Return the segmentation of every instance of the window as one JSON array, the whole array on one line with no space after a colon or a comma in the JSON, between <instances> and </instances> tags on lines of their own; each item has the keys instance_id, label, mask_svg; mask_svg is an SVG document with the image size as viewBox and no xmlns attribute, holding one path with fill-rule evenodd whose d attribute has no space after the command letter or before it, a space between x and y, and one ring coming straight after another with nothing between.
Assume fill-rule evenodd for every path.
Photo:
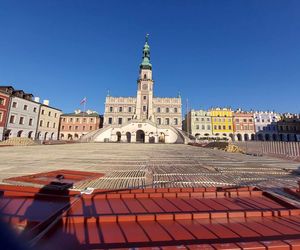
<instances>
[{"instance_id":1,"label":"window","mask_svg":"<svg viewBox=\"0 0 300 250\"><path fill-rule=\"evenodd\" d=\"M229 125L228 128L230 131L232 129L231 125Z\"/></svg>"},{"instance_id":2,"label":"window","mask_svg":"<svg viewBox=\"0 0 300 250\"><path fill-rule=\"evenodd\" d=\"M216 130L217 129L217 125L214 125L214 129Z\"/></svg>"},{"instance_id":3,"label":"window","mask_svg":"<svg viewBox=\"0 0 300 250\"><path fill-rule=\"evenodd\" d=\"M196 130L199 130L199 125L196 125Z\"/></svg>"},{"instance_id":4,"label":"window","mask_svg":"<svg viewBox=\"0 0 300 250\"><path fill-rule=\"evenodd\" d=\"M205 125L202 125L202 130L205 130Z\"/></svg>"},{"instance_id":5,"label":"window","mask_svg":"<svg viewBox=\"0 0 300 250\"><path fill-rule=\"evenodd\" d=\"M148 98L145 96L143 96L143 100L146 100Z\"/></svg>"},{"instance_id":6,"label":"window","mask_svg":"<svg viewBox=\"0 0 300 250\"><path fill-rule=\"evenodd\" d=\"M79 122L79 118L76 118L76 122Z\"/></svg>"},{"instance_id":7,"label":"window","mask_svg":"<svg viewBox=\"0 0 300 250\"><path fill-rule=\"evenodd\" d=\"M222 129L221 125L219 125L218 128L220 131Z\"/></svg>"},{"instance_id":8,"label":"window","mask_svg":"<svg viewBox=\"0 0 300 250\"><path fill-rule=\"evenodd\" d=\"M126 119L129 121L132 119L130 118Z\"/></svg>"},{"instance_id":9,"label":"window","mask_svg":"<svg viewBox=\"0 0 300 250\"><path fill-rule=\"evenodd\" d=\"M200 118L202 119L200 120L204 122L205 119L204 118Z\"/></svg>"},{"instance_id":10,"label":"window","mask_svg":"<svg viewBox=\"0 0 300 250\"><path fill-rule=\"evenodd\" d=\"M0 112L0 121L2 121L3 117L3 112Z\"/></svg>"},{"instance_id":11,"label":"window","mask_svg":"<svg viewBox=\"0 0 300 250\"><path fill-rule=\"evenodd\" d=\"M208 123L210 120L210 118L207 118Z\"/></svg>"},{"instance_id":12,"label":"window","mask_svg":"<svg viewBox=\"0 0 300 250\"><path fill-rule=\"evenodd\" d=\"M23 110L27 111L28 110L28 106L26 105L24 105L23 108Z\"/></svg>"},{"instance_id":13,"label":"window","mask_svg":"<svg viewBox=\"0 0 300 250\"><path fill-rule=\"evenodd\" d=\"M24 123L24 117L20 117L19 122L19 124L23 125Z\"/></svg>"},{"instance_id":14,"label":"window","mask_svg":"<svg viewBox=\"0 0 300 250\"><path fill-rule=\"evenodd\" d=\"M0 98L0 105L4 105L5 104L5 100L2 98Z\"/></svg>"},{"instance_id":15,"label":"window","mask_svg":"<svg viewBox=\"0 0 300 250\"><path fill-rule=\"evenodd\" d=\"M157 121L158 125L161 125L161 118L157 118Z\"/></svg>"},{"instance_id":16,"label":"window","mask_svg":"<svg viewBox=\"0 0 300 250\"><path fill-rule=\"evenodd\" d=\"M48 129L50 126L50 122L48 120L47 125Z\"/></svg>"},{"instance_id":17,"label":"window","mask_svg":"<svg viewBox=\"0 0 300 250\"><path fill-rule=\"evenodd\" d=\"M178 125L178 119L176 118L174 118L174 125Z\"/></svg>"},{"instance_id":18,"label":"window","mask_svg":"<svg viewBox=\"0 0 300 250\"><path fill-rule=\"evenodd\" d=\"M75 126L75 130L78 130L78 126Z\"/></svg>"},{"instance_id":19,"label":"window","mask_svg":"<svg viewBox=\"0 0 300 250\"><path fill-rule=\"evenodd\" d=\"M93 122L94 121L93 118L90 118L90 122Z\"/></svg>"},{"instance_id":20,"label":"window","mask_svg":"<svg viewBox=\"0 0 300 250\"><path fill-rule=\"evenodd\" d=\"M42 109L41 114L44 115L44 110L43 111Z\"/></svg>"},{"instance_id":21,"label":"window","mask_svg":"<svg viewBox=\"0 0 300 250\"><path fill-rule=\"evenodd\" d=\"M37 109L35 106L33 109L34 114L35 112L36 114Z\"/></svg>"},{"instance_id":22,"label":"window","mask_svg":"<svg viewBox=\"0 0 300 250\"><path fill-rule=\"evenodd\" d=\"M17 102L13 102L12 105L13 108L16 108L17 106Z\"/></svg>"},{"instance_id":23,"label":"window","mask_svg":"<svg viewBox=\"0 0 300 250\"><path fill-rule=\"evenodd\" d=\"M29 126L32 126L33 123L33 119L31 117L29 120Z\"/></svg>"},{"instance_id":24,"label":"window","mask_svg":"<svg viewBox=\"0 0 300 250\"><path fill-rule=\"evenodd\" d=\"M93 126L90 126L90 130L93 130Z\"/></svg>"},{"instance_id":25,"label":"window","mask_svg":"<svg viewBox=\"0 0 300 250\"><path fill-rule=\"evenodd\" d=\"M39 126L42 127L43 125L43 120L40 120Z\"/></svg>"},{"instance_id":26,"label":"window","mask_svg":"<svg viewBox=\"0 0 300 250\"><path fill-rule=\"evenodd\" d=\"M73 122L73 118L69 118L71 119L68 121Z\"/></svg>"},{"instance_id":27,"label":"window","mask_svg":"<svg viewBox=\"0 0 300 250\"><path fill-rule=\"evenodd\" d=\"M57 117L57 113L55 113L54 115L55 119Z\"/></svg>"},{"instance_id":28,"label":"window","mask_svg":"<svg viewBox=\"0 0 300 250\"><path fill-rule=\"evenodd\" d=\"M64 128L66 127L62 126L62 130L64 130Z\"/></svg>"},{"instance_id":29,"label":"window","mask_svg":"<svg viewBox=\"0 0 300 250\"><path fill-rule=\"evenodd\" d=\"M262 119L263 124L264 123L264 119Z\"/></svg>"},{"instance_id":30,"label":"window","mask_svg":"<svg viewBox=\"0 0 300 250\"><path fill-rule=\"evenodd\" d=\"M72 126L69 126L69 130L72 130Z\"/></svg>"},{"instance_id":31,"label":"window","mask_svg":"<svg viewBox=\"0 0 300 250\"><path fill-rule=\"evenodd\" d=\"M167 118L164 120L166 121L166 125L169 125L170 124L170 120L171 119Z\"/></svg>"},{"instance_id":32,"label":"window","mask_svg":"<svg viewBox=\"0 0 300 250\"><path fill-rule=\"evenodd\" d=\"M119 107L119 112L122 112L123 110L123 108L121 107Z\"/></svg>"},{"instance_id":33,"label":"window","mask_svg":"<svg viewBox=\"0 0 300 250\"><path fill-rule=\"evenodd\" d=\"M223 124L223 130L227 129L226 128L225 124L224 126Z\"/></svg>"},{"instance_id":34,"label":"window","mask_svg":"<svg viewBox=\"0 0 300 250\"><path fill-rule=\"evenodd\" d=\"M118 124L121 125L122 123L122 118L118 118Z\"/></svg>"},{"instance_id":35,"label":"window","mask_svg":"<svg viewBox=\"0 0 300 250\"><path fill-rule=\"evenodd\" d=\"M143 106L143 112L146 112L147 108L146 106Z\"/></svg>"},{"instance_id":36,"label":"window","mask_svg":"<svg viewBox=\"0 0 300 250\"><path fill-rule=\"evenodd\" d=\"M144 79L147 79L147 75L145 73L144 75Z\"/></svg>"},{"instance_id":37,"label":"window","mask_svg":"<svg viewBox=\"0 0 300 250\"><path fill-rule=\"evenodd\" d=\"M132 112L132 107L129 107L128 110L128 112Z\"/></svg>"},{"instance_id":38,"label":"window","mask_svg":"<svg viewBox=\"0 0 300 250\"><path fill-rule=\"evenodd\" d=\"M196 121L199 121L199 118L196 118Z\"/></svg>"},{"instance_id":39,"label":"window","mask_svg":"<svg viewBox=\"0 0 300 250\"><path fill-rule=\"evenodd\" d=\"M53 128L57 127L56 126L55 122L54 124L53 122Z\"/></svg>"},{"instance_id":40,"label":"window","mask_svg":"<svg viewBox=\"0 0 300 250\"><path fill-rule=\"evenodd\" d=\"M85 130L85 126L83 126L83 130Z\"/></svg>"},{"instance_id":41,"label":"window","mask_svg":"<svg viewBox=\"0 0 300 250\"><path fill-rule=\"evenodd\" d=\"M66 122L66 118L63 118L63 122Z\"/></svg>"},{"instance_id":42,"label":"window","mask_svg":"<svg viewBox=\"0 0 300 250\"><path fill-rule=\"evenodd\" d=\"M247 122L247 119L243 119L243 122Z\"/></svg>"},{"instance_id":43,"label":"window","mask_svg":"<svg viewBox=\"0 0 300 250\"><path fill-rule=\"evenodd\" d=\"M249 118L249 122L252 122L254 120L250 119Z\"/></svg>"},{"instance_id":44,"label":"window","mask_svg":"<svg viewBox=\"0 0 300 250\"><path fill-rule=\"evenodd\" d=\"M174 108L174 113L177 113L178 111L178 109L176 108Z\"/></svg>"},{"instance_id":45,"label":"window","mask_svg":"<svg viewBox=\"0 0 300 250\"><path fill-rule=\"evenodd\" d=\"M86 123L86 118L83 118L83 122Z\"/></svg>"},{"instance_id":46,"label":"window","mask_svg":"<svg viewBox=\"0 0 300 250\"><path fill-rule=\"evenodd\" d=\"M113 107L110 107L110 112L113 112Z\"/></svg>"},{"instance_id":47,"label":"window","mask_svg":"<svg viewBox=\"0 0 300 250\"><path fill-rule=\"evenodd\" d=\"M51 111L49 111L48 114L48 116L51 116Z\"/></svg>"},{"instance_id":48,"label":"window","mask_svg":"<svg viewBox=\"0 0 300 250\"><path fill-rule=\"evenodd\" d=\"M211 129L210 125L207 125L207 130L210 130Z\"/></svg>"},{"instance_id":49,"label":"window","mask_svg":"<svg viewBox=\"0 0 300 250\"><path fill-rule=\"evenodd\" d=\"M169 113L169 108L166 108L166 113Z\"/></svg>"},{"instance_id":50,"label":"window","mask_svg":"<svg viewBox=\"0 0 300 250\"><path fill-rule=\"evenodd\" d=\"M112 119L111 116L108 120L108 124L112 124Z\"/></svg>"},{"instance_id":51,"label":"window","mask_svg":"<svg viewBox=\"0 0 300 250\"><path fill-rule=\"evenodd\" d=\"M159 106L157 109L157 113L160 113L161 112L161 108Z\"/></svg>"}]
</instances>

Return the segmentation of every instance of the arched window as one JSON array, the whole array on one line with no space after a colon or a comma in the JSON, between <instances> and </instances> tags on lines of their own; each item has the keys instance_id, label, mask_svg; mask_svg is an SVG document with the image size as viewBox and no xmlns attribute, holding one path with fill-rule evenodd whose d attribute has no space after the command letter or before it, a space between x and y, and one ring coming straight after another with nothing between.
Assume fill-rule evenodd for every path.
<instances>
[{"instance_id":1,"label":"arched window","mask_svg":"<svg viewBox=\"0 0 300 250\"><path fill-rule=\"evenodd\" d=\"M147 79L147 75L145 73L144 75L144 79Z\"/></svg>"},{"instance_id":2,"label":"arched window","mask_svg":"<svg viewBox=\"0 0 300 250\"><path fill-rule=\"evenodd\" d=\"M166 113L169 113L169 108L167 107L166 109Z\"/></svg>"},{"instance_id":3,"label":"arched window","mask_svg":"<svg viewBox=\"0 0 300 250\"><path fill-rule=\"evenodd\" d=\"M160 113L161 112L161 108L159 106L157 109L157 113Z\"/></svg>"}]
</instances>

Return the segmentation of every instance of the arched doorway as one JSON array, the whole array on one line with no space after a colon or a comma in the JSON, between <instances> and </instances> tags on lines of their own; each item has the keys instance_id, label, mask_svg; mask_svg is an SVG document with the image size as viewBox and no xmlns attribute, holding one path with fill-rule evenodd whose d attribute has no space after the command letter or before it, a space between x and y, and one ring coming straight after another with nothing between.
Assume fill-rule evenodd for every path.
<instances>
[{"instance_id":1,"label":"arched doorway","mask_svg":"<svg viewBox=\"0 0 300 250\"><path fill-rule=\"evenodd\" d=\"M9 139L11 130L5 130L3 137L3 140L5 140Z\"/></svg>"},{"instance_id":2,"label":"arched doorway","mask_svg":"<svg viewBox=\"0 0 300 250\"><path fill-rule=\"evenodd\" d=\"M270 141L270 135L268 134L265 135L265 140L268 141Z\"/></svg>"},{"instance_id":3,"label":"arched doorway","mask_svg":"<svg viewBox=\"0 0 300 250\"><path fill-rule=\"evenodd\" d=\"M51 140L55 139L54 138L54 132L53 132L50 137Z\"/></svg>"},{"instance_id":4,"label":"arched doorway","mask_svg":"<svg viewBox=\"0 0 300 250\"><path fill-rule=\"evenodd\" d=\"M277 141L277 135L275 134L272 135L272 140L275 141Z\"/></svg>"},{"instance_id":5,"label":"arched doorway","mask_svg":"<svg viewBox=\"0 0 300 250\"><path fill-rule=\"evenodd\" d=\"M251 134L251 140L254 141L255 139L255 134Z\"/></svg>"},{"instance_id":6,"label":"arched doorway","mask_svg":"<svg viewBox=\"0 0 300 250\"><path fill-rule=\"evenodd\" d=\"M33 131L30 131L28 134L28 138L32 139L32 135Z\"/></svg>"},{"instance_id":7,"label":"arched doorway","mask_svg":"<svg viewBox=\"0 0 300 250\"><path fill-rule=\"evenodd\" d=\"M244 139L245 141L249 141L249 135L248 134L244 134Z\"/></svg>"},{"instance_id":8,"label":"arched doorway","mask_svg":"<svg viewBox=\"0 0 300 250\"><path fill-rule=\"evenodd\" d=\"M136 142L139 142L144 143L145 141L145 134L143 130L138 130L136 133Z\"/></svg>"},{"instance_id":9,"label":"arched doorway","mask_svg":"<svg viewBox=\"0 0 300 250\"><path fill-rule=\"evenodd\" d=\"M118 132L116 133L117 137L117 142L120 142L121 140L121 132Z\"/></svg>"},{"instance_id":10,"label":"arched doorway","mask_svg":"<svg viewBox=\"0 0 300 250\"><path fill-rule=\"evenodd\" d=\"M23 130L20 130L19 132L18 130L17 137L21 137L23 132Z\"/></svg>"},{"instance_id":11,"label":"arched doorway","mask_svg":"<svg viewBox=\"0 0 300 250\"><path fill-rule=\"evenodd\" d=\"M47 139L48 132L45 132L44 136L44 140L48 140Z\"/></svg>"},{"instance_id":12,"label":"arched doorway","mask_svg":"<svg viewBox=\"0 0 300 250\"><path fill-rule=\"evenodd\" d=\"M242 135L241 134L237 134L237 137L238 141L242 141Z\"/></svg>"},{"instance_id":13,"label":"arched doorway","mask_svg":"<svg viewBox=\"0 0 300 250\"><path fill-rule=\"evenodd\" d=\"M66 139L70 140L73 140L73 138L72 134L68 134L68 138Z\"/></svg>"},{"instance_id":14,"label":"arched doorway","mask_svg":"<svg viewBox=\"0 0 300 250\"><path fill-rule=\"evenodd\" d=\"M40 138L41 132L38 132L36 135L36 139L39 140Z\"/></svg>"},{"instance_id":15,"label":"arched doorway","mask_svg":"<svg viewBox=\"0 0 300 250\"><path fill-rule=\"evenodd\" d=\"M259 141L263 141L264 139L263 140L263 135L262 134L258 134L258 139Z\"/></svg>"},{"instance_id":16,"label":"arched doorway","mask_svg":"<svg viewBox=\"0 0 300 250\"><path fill-rule=\"evenodd\" d=\"M159 143L165 143L165 134L161 132L159 136Z\"/></svg>"},{"instance_id":17,"label":"arched doorway","mask_svg":"<svg viewBox=\"0 0 300 250\"><path fill-rule=\"evenodd\" d=\"M64 140L64 134L61 134L60 137L61 140Z\"/></svg>"},{"instance_id":18,"label":"arched doorway","mask_svg":"<svg viewBox=\"0 0 300 250\"><path fill-rule=\"evenodd\" d=\"M155 138L153 133L151 132L149 135L149 143L155 143Z\"/></svg>"},{"instance_id":19,"label":"arched doorway","mask_svg":"<svg viewBox=\"0 0 300 250\"><path fill-rule=\"evenodd\" d=\"M131 133L129 132L126 133L127 142L130 143L131 141Z\"/></svg>"},{"instance_id":20,"label":"arched doorway","mask_svg":"<svg viewBox=\"0 0 300 250\"><path fill-rule=\"evenodd\" d=\"M233 142L235 140L234 137L234 135L233 134L229 134L229 136Z\"/></svg>"},{"instance_id":21,"label":"arched doorway","mask_svg":"<svg viewBox=\"0 0 300 250\"><path fill-rule=\"evenodd\" d=\"M198 133L195 134L196 139L200 139L200 134Z\"/></svg>"}]
</instances>

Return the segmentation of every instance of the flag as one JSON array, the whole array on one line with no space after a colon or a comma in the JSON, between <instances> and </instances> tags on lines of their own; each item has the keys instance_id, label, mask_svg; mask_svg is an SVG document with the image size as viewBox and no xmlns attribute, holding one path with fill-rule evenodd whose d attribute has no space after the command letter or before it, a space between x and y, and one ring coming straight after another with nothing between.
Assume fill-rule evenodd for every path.
<instances>
[{"instance_id":1,"label":"flag","mask_svg":"<svg viewBox=\"0 0 300 250\"><path fill-rule=\"evenodd\" d=\"M80 105L81 105L87 102L87 98L85 97L81 100Z\"/></svg>"}]
</instances>

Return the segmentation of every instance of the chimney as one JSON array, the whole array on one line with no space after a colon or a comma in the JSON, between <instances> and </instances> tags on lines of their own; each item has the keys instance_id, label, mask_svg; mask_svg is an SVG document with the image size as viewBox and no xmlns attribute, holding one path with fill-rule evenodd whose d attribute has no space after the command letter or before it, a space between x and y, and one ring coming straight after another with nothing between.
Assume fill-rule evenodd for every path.
<instances>
[{"instance_id":1,"label":"chimney","mask_svg":"<svg viewBox=\"0 0 300 250\"><path fill-rule=\"evenodd\" d=\"M49 106L49 100L45 100L44 99L43 104Z\"/></svg>"},{"instance_id":2,"label":"chimney","mask_svg":"<svg viewBox=\"0 0 300 250\"><path fill-rule=\"evenodd\" d=\"M40 97L34 97L34 101L38 103L40 102Z\"/></svg>"}]
</instances>

